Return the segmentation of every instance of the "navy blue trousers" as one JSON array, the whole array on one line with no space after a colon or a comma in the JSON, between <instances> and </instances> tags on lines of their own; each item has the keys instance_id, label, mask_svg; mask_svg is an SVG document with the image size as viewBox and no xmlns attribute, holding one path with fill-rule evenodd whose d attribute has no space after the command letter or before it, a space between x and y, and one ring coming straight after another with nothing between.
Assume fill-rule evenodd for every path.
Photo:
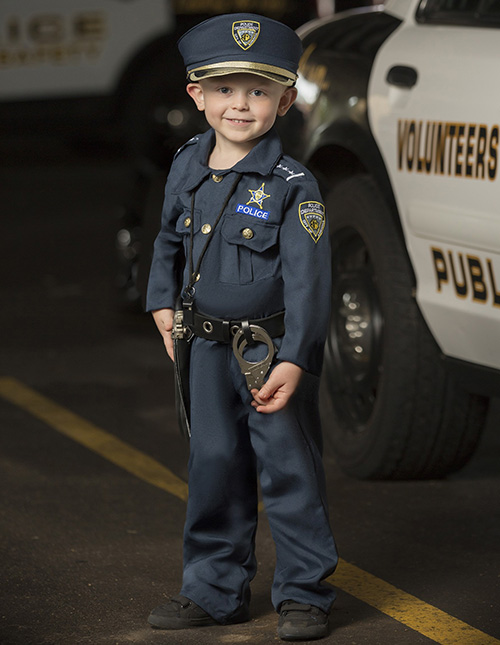
<instances>
[{"instance_id":1,"label":"navy blue trousers","mask_svg":"<svg viewBox=\"0 0 500 645\"><path fill-rule=\"evenodd\" d=\"M335 597L334 589L322 580L334 571L338 558L328 518L323 467L319 442L318 378L306 373L292 401L285 409L272 414L257 413L250 404L252 398L230 346L195 337L191 357L191 437L189 467L189 494L184 535L184 563L182 592L222 624L229 621L232 615L250 602L250 583L256 573L255 542L258 514L257 477L258 473L264 503L276 549L276 565L272 590L272 602L277 611L282 602L289 599L329 611ZM245 359L254 360L249 353L245 351Z\"/></svg>"}]
</instances>

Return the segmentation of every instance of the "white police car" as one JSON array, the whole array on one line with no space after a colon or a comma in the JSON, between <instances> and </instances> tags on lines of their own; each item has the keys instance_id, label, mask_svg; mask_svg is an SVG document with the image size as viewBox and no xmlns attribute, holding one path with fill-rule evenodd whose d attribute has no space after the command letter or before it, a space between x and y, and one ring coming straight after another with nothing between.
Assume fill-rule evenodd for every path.
<instances>
[{"instance_id":1,"label":"white police car","mask_svg":"<svg viewBox=\"0 0 500 645\"><path fill-rule=\"evenodd\" d=\"M500 394L500 183L499 160L500 88L496 81L500 49L500 0L388 0L385 5L354 11L306 25L300 30L305 50L301 66L299 105L305 117L301 157L321 181L327 201L333 250L332 322L324 373L325 432L330 437L338 462L348 473L361 478L439 478L462 467L473 453L485 422L490 397Z\"/></svg>"}]
</instances>

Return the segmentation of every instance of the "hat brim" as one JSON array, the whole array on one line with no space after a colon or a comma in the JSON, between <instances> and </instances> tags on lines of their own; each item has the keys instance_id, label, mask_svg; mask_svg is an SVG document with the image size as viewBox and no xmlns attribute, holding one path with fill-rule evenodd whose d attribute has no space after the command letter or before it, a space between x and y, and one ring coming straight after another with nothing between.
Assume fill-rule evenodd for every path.
<instances>
[{"instance_id":1,"label":"hat brim","mask_svg":"<svg viewBox=\"0 0 500 645\"><path fill-rule=\"evenodd\" d=\"M190 81L198 81L209 77L213 77L239 73L251 73L274 81L282 85L289 87L293 86L297 79L297 75L286 69L266 64L243 61L226 61L222 63L216 63L188 70L187 77Z\"/></svg>"}]
</instances>

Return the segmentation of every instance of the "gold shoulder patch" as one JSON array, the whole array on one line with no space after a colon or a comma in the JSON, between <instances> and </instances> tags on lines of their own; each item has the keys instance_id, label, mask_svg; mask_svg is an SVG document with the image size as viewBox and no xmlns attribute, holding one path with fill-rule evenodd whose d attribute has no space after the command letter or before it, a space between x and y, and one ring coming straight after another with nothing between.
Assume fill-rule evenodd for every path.
<instances>
[{"instance_id":1,"label":"gold shoulder patch","mask_svg":"<svg viewBox=\"0 0 500 645\"><path fill-rule=\"evenodd\" d=\"M252 20L245 20L234 22L232 26L232 31L233 37L237 44L245 51L249 49L256 41L260 33L260 23Z\"/></svg>"},{"instance_id":2,"label":"gold shoulder patch","mask_svg":"<svg viewBox=\"0 0 500 645\"><path fill-rule=\"evenodd\" d=\"M315 201L308 202L302 202L299 206L299 217L302 225L311 236L316 244L324 232L326 222L325 209L324 205L322 203Z\"/></svg>"}]
</instances>

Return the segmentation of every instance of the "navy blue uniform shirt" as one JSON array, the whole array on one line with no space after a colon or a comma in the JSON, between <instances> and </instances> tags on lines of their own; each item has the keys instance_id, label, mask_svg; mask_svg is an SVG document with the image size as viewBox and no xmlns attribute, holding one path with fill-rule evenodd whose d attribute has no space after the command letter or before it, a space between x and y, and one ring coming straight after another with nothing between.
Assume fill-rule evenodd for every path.
<instances>
[{"instance_id":1,"label":"navy blue uniform shirt","mask_svg":"<svg viewBox=\"0 0 500 645\"><path fill-rule=\"evenodd\" d=\"M188 261L181 281L182 268L189 253L191 226L194 234L193 263L194 267L237 174L242 177L224 212L201 264L199 281L195 283L194 305L198 311L220 318L236 320L258 318L285 310L285 332L278 354L280 360L289 361L316 375L320 373L329 317L331 268L326 214L316 180L306 168L283 153L279 137L273 128L252 150L248 155L229 170L211 170L206 163L215 143L215 132L211 130L192 138L177 153L167 180L160 232L155 242L146 303L147 311L174 307L177 296L188 282ZM195 193L194 213L191 213L191 194Z\"/></svg>"}]
</instances>

